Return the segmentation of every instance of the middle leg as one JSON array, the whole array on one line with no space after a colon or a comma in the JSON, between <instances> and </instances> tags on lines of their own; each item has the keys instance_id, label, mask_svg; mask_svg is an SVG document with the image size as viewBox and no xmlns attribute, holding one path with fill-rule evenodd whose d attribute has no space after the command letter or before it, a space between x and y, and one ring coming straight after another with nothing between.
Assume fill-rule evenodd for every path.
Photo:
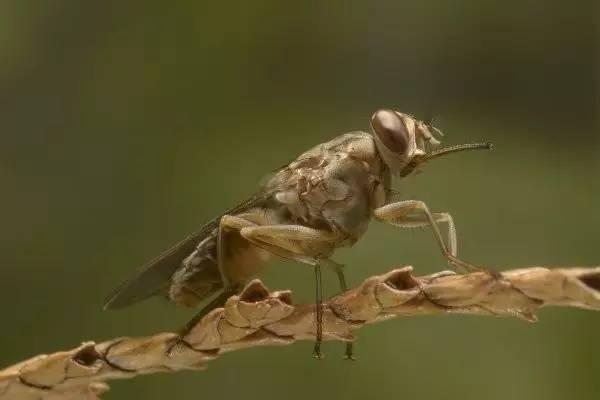
<instances>
[{"instance_id":1,"label":"middle leg","mask_svg":"<svg viewBox=\"0 0 600 400\"><path fill-rule=\"evenodd\" d=\"M322 256L330 253L341 238L338 234L328 231L315 229L299 225L273 225L269 226L260 226L243 228L240 232L242 236L252 243L281 257L297 261L313 266L315 274L316 292L316 338L312 356L318 359L322 359L321 344L323 335L322 328L323 311L322 298L321 265L330 266L333 262ZM345 289L345 280L343 276L343 271L337 271L340 284Z\"/></svg>"},{"instance_id":2,"label":"middle leg","mask_svg":"<svg viewBox=\"0 0 600 400\"><path fill-rule=\"evenodd\" d=\"M344 265L338 263L330 259L321 259L321 264L336 273L341 293L345 293L348 289L345 276L344 269ZM344 359L351 360L355 360L353 349L353 342L347 342L345 348Z\"/></svg>"}]
</instances>

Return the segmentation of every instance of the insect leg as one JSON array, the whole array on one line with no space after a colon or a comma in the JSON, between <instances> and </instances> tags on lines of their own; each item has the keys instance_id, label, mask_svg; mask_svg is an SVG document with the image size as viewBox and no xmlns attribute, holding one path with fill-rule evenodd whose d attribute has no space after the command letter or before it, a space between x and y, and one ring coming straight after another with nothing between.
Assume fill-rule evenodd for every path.
<instances>
[{"instance_id":1,"label":"insect leg","mask_svg":"<svg viewBox=\"0 0 600 400\"><path fill-rule=\"evenodd\" d=\"M432 229L435 238L443 254L453 266L462 268L469 271L482 269L457 258L457 248L456 231L452 217L447 213L432 213L424 202L416 200L407 200L393 203L386 205L374 210L374 215L377 219L395 226L402 227L416 227L429 225ZM449 250L446 244L439 229L438 222L446 222L448 226L448 234Z\"/></svg>"},{"instance_id":2,"label":"insect leg","mask_svg":"<svg viewBox=\"0 0 600 400\"><path fill-rule=\"evenodd\" d=\"M224 305L228 298L235 294L235 291L230 289L222 289L216 297L203 307L191 320L187 322L181 333L182 336L188 333L203 317L216 308L222 307Z\"/></svg>"},{"instance_id":3,"label":"insect leg","mask_svg":"<svg viewBox=\"0 0 600 400\"><path fill-rule=\"evenodd\" d=\"M313 350L313 357L317 359L322 359L323 357L321 350L321 345L323 333L322 331L323 325L323 320L322 299L323 295L322 290L322 285L321 268L318 264L314 266L315 277L316 301L315 303L316 307L316 338Z\"/></svg>"},{"instance_id":4,"label":"insect leg","mask_svg":"<svg viewBox=\"0 0 600 400\"><path fill-rule=\"evenodd\" d=\"M274 252L274 254L311 265L318 265L318 255L326 253L332 249L335 242L339 240L339 235L333 232L311 228L300 225L264 225L241 228L240 233L245 239L258 246Z\"/></svg>"},{"instance_id":5,"label":"insect leg","mask_svg":"<svg viewBox=\"0 0 600 400\"><path fill-rule=\"evenodd\" d=\"M397 216L391 220L386 220L379 217L383 221L395 226L402 228L417 228L429 226L430 222L425 213L414 213L414 210L409 210L407 214L401 216ZM455 257L457 256L457 235L455 225L452 216L448 213L430 213L437 224L442 223L446 223L448 228L447 235L447 242L448 252ZM380 209L374 211L378 213Z\"/></svg>"},{"instance_id":6,"label":"insect leg","mask_svg":"<svg viewBox=\"0 0 600 400\"><path fill-rule=\"evenodd\" d=\"M240 232L243 228L257 226L257 224L241 216L225 215L221 217L217 237L217 264L223 284L226 290L232 286L232 277L227 274L232 272L227 267L226 263L227 259L226 254L226 246L227 244L224 239L226 232Z\"/></svg>"},{"instance_id":7,"label":"insect leg","mask_svg":"<svg viewBox=\"0 0 600 400\"><path fill-rule=\"evenodd\" d=\"M167 350L167 355L170 356L172 355L174 350L184 342L182 338L191 331L192 328L206 315L213 310L224 305L228 298L234 294L235 294L235 291L228 289L222 289L218 295L201 309L191 320L187 322L184 328L180 331L178 336L174 343L169 346Z\"/></svg>"},{"instance_id":8,"label":"insect leg","mask_svg":"<svg viewBox=\"0 0 600 400\"><path fill-rule=\"evenodd\" d=\"M335 243L339 238L337 234L328 231L320 230L298 225L274 225L268 226L245 227L240 231L241 235L252 243L279 256L314 266L316 285L316 338L313 352L313 356L319 360L323 357L320 349L323 335L322 328L323 313L322 298L321 266L325 261L318 255L329 253Z\"/></svg>"},{"instance_id":9,"label":"insect leg","mask_svg":"<svg viewBox=\"0 0 600 400\"><path fill-rule=\"evenodd\" d=\"M225 215L221 218L217 235L217 258L216 262L221 278L223 288L216 297L202 308L186 325L179 333L179 339L168 349L168 354L172 354L174 348L182 343L182 337L186 335L204 316L214 309L223 306L228 298L240 291L240 282L237 280L232 281L231 271L227 268L226 261L227 261L226 252L225 233L235 231L239 231L245 227L256 226L257 224L243 217L251 217L254 215L246 214L239 216Z\"/></svg>"},{"instance_id":10,"label":"insect leg","mask_svg":"<svg viewBox=\"0 0 600 400\"><path fill-rule=\"evenodd\" d=\"M338 280L341 292L345 292L348 290L345 277L344 270L344 265L338 263L330 259L326 258L324 259L320 259L321 264L327 267L336 273ZM353 353L353 343L349 341L346 345L345 351L344 358L348 360L355 360Z\"/></svg>"}]
</instances>

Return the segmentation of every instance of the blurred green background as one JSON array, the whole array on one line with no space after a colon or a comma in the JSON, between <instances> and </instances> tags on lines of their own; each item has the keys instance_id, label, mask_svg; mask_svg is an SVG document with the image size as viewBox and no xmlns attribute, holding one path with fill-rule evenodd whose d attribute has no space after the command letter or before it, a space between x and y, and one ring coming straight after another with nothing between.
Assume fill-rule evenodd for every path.
<instances>
[{"instance_id":1,"label":"blurred green background","mask_svg":"<svg viewBox=\"0 0 600 400\"><path fill-rule=\"evenodd\" d=\"M484 140L496 143L496 151L458 155L437 161L398 188L404 198L424 199L435 211L451 211L457 223L461 258L497 269L528 265L597 265L600 261L598 82L596 1L532 1L158 2L5 0L0 3L0 288L0 364L4 366L37 353L73 347L83 340L147 334L178 328L194 313L155 299L119 312L102 312L103 297L144 262L221 211L252 193L263 175L312 146L346 131L368 129L370 114L378 108L394 108L421 116L432 111L449 144ZM221 398L261 399L354 398L534 399L597 398L600 393L600 315L579 310L555 309L541 311L538 325L515 320L460 316L399 319L358 331L357 363L341 361L342 344L326 343L323 363L311 359L311 342L285 348L262 348L230 353L210 364L207 372L152 376L113 383L108 399ZM429 230L401 231L374 223L366 237L353 248L339 252L337 260L347 264L349 283L410 263L422 274L446 268ZM312 299L313 274L304 267L283 261L274 263L263 278L271 288L292 288L296 302ZM329 293L334 293L335 278L326 276Z\"/></svg>"}]
</instances>

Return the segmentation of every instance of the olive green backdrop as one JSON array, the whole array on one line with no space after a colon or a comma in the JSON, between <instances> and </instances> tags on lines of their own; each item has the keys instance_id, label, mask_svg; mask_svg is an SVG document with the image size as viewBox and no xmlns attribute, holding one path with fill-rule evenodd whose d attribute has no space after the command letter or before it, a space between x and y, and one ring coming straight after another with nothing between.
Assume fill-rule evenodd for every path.
<instances>
[{"instance_id":1,"label":"olive green backdrop","mask_svg":"<svg viewBox=\"0 0 600 400\"><path fill-rule=\"evenodd\" d=\"M404 198L424 199L432 209L451 211L457 222L461 258L498 269L527 265L592 265L600 263L600 211L597 53L597 10L594 1L345 1L160 2L12 0L0 2L0 366L42 352L73 347L83 340L147 334L180 327L193 313L155 299L120 312L102 312L103 298L138 266L215 215L253 192L262 175L316 144L349 130L368 129L370 114L378 108L396 108L422 117L433 112L448 144L487 140L496 143L496 151L456 155L436 162L398 188ZM108 399L231 399L384 398L453 399L593 399L600 395L600 313L554 309L541 311L538 325L515 320L460 316L399 319L358 331L357 363L341 361L342 345L325 344L325 361L313 361L310 342L283 348L261 348L231 353L210 364L207 372L152 376L114 383ZM403 231L373 224L367 236L353 248L339 253L336 260L346 263L350 284L399 265L412 264L423 274L446 268L429 230ZM314 289L311 271L299 265L283 261L274 263L263 278L271 288L293 288L296 301L310 301ZM335 279L326 275L329 294L334 293Z\"/></svg>"}]
</instances>

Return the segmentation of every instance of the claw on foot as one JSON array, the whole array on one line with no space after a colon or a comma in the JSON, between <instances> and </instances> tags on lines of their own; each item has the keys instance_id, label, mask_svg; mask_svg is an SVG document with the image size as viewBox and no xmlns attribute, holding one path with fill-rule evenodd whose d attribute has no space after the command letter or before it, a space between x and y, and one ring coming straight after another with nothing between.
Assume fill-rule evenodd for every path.
<instances>
[{"instance_id":1,"label":"claw on foot","mask_svg":"<svg viewBox=\"0 0 600 400\"><path fill-rule=\"evenodd\" d=\"M464 273L475 272L487 272L488 270L484 268L479 267L469 263L461 260L456 257L451 255L447 255L448 264L456 270Z\"/></svg>"},{"instance_id":2,"label":"claw on foot","mask_svg":"<svg viewBox=\"0 0 600 400\"><path fill-rule=\"evenodd\" d=\"M489 274L493 279L498 280L504 279L501 273L497 271L477 266L463 261L451 255L447 255L448 262L450 266L458 272L467 273L477 272L481 272Z\"/></svg>"},{"instance_id":3,"label":"claw on foot","mask_svg":"<svg viewBox=\"0 0 600 400\"><path fill-rule=\"evenodd\" d=\"M354 361L357 359L354 357L353 350L353 343L346 343L346 347L343 359L346 360Z\"/></svg>"},{"instance_id":4,"label":"claw on foot","mask_svg":"<svg viewBox=\"0 0 600 400\"><path fill-rule=\"evenodd\" d=\"M324 358L324 356L321 351L320 347L320 343L315 343L315 344L312 355L314 359L319 360L325 359Z\"/></svg>"}]
</instances>

